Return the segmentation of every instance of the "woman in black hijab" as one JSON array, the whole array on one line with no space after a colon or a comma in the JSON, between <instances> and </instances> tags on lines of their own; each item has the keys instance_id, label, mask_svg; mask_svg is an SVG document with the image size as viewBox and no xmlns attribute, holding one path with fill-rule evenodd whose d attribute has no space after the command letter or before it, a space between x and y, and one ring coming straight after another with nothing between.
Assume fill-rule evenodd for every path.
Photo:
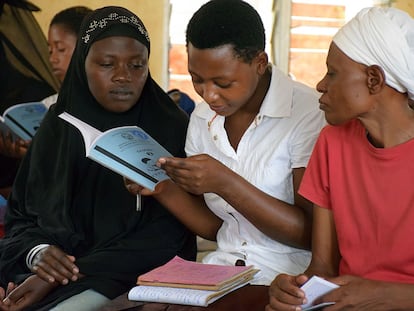
<instances>
[{"instance_id":1,"label":"woman in black hijab","mask_svg":"<svg viewBox=\"0 0 414 311\"><path fill-rule=\"evenodd\" d=\"M25 284L36 284L35 289L43 288L37 296L24 299L41 302L30 307L37 310L42 308L49 309L57 303L86 290L91 290L111 299L121 294L134 285L138 275L164 263L177 254L188 259L195 259L195 238L167 210L151 197L142 197L141 211L136 210L136 198L126 190L121 176L86 158L82 137L78 130L58 117L61 112L66 111L102 131L115 127L127 125L139 125L175 156L183 157L186 131L188 119L151 77L148 68L150 45L148 34L141 20L128 10L118 7L106 7L95 11L85 18L71 62L56 105L49 110L30 147L17 176L5 218L6 237L0 241L0 284L4 289L9 282L22 283L8 296L7 303L12 304L29 289ZM62 286L56 281L51 285L31 273L32 259L36 259L38 270L46 261L45 256L56 249L70 257L79 271L78 278Z\"/></svg>"}]
</instances>

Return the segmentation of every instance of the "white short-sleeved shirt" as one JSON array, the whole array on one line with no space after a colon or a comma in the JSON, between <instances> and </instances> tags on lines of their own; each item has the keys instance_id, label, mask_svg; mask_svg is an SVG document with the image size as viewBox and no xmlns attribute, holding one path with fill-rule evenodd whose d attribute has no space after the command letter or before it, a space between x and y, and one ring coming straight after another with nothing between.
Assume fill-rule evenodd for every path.
<instances>
[{"instance_id":1,"label":"white short-sleeved shirt","mask_svg":"<svg viewBox=\"0 0 414 311\"><path fill-rule=\"evenodd\" d=\"M323 113L319 110L318 93L314 90L287 77L276 67L272 67L271 83L258 114L241 139L236 152L231 146L224 128L225 117L216 114L205 102L198 104L191 115L186 144L186 152L188 156L205 153L217 159L263 191L290 204L294 203L294 194L292 176L292 169L306 166L317 137L325 122ZM247 265L254 265L262 271L255 278L255 284L269 285L276 275L280 273L298 274L305 270L310 260L310 252L288 246L272 239L260 231L235 209L216 194L206 193L204 197L210 209L224 221L217 235L217 250L203 258L203 262L234 265L237 259L243 259Z\"/></svg>"}]
</instances>

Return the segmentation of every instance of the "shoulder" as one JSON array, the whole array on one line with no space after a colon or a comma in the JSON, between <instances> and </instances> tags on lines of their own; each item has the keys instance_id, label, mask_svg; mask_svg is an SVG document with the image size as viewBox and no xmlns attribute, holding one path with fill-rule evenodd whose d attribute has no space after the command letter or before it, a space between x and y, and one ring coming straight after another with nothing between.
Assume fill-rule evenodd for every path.
<instances>
[{"instance_id":1,"label":"shoulder","mask_svg":"<svg viewBox=\"0 0 414 311\"><path fill-rule=\"evenodd\" d=\"M294 117L304 115L313 112L317 114L321 113L319 109L319 104L318 102L320 95L316 90L302 83L293 80L274 66L272 66L272 76L270 85L262 106L263 113L275 117Z\"/></svg>"},{"instance_id":2,"label":"shoulder","mask_svg":"<svg viewBox=\"0 0 414 311\"><path fill-rule=\"evenodd\" d=\"M210 117L215 114L210 108L208 104L204 101L201 102L195 105L195 107L193 111L193 115L194 114L198 117L204 119L206 119Z\"/></svg>"},{"instance_id":3,"label":"shoulder","mask_svg":"<svg viewBox=\"0 0 414 311\"><path fill-rule=\"evenodd\" d=\"M314 89L309 86L297 81L292 81L293 88L292 95L292 104L293 108L297 108L305 112L313 111L322 113L319 108L319 102L320 94Z\"/></svg>"}]
</instances>

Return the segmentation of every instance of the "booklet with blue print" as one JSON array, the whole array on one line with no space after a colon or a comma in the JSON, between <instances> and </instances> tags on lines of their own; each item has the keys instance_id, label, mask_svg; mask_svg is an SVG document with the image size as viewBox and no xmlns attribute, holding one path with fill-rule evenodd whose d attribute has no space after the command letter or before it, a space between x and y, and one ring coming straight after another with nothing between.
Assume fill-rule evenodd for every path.
<instances>
[{"instance_id":1,"label":"booklet with blue print","mask_svg":"<svg viewBox=\"0 0 414 311\"><path fill-rule=\"evenodd\" d=\"M0 132L4 135L11 132L13 139L18 137L24 140L31 140L35 134L48 109L43 103L39 102L28 102L14 105L5 110L2 116L0 116Z\"/></svg>"},{"instance_id":2,"label":"booklet with blue print","mask_svg":"<svg viewBox=\"0 0 414 311\"><path fill-rule=\"evenodd\" d=\"M102 132L66 112L58 116L76 127L81 133L85 144L86 156L117 173L135 182L148 189L153 190L158 183L169 178L165 171L156 165L157 160L161 157L168 157L172 156L169 152L142 129L136 126L126 126L113 128L106 131Z\"/></svg>"}]
</instances>

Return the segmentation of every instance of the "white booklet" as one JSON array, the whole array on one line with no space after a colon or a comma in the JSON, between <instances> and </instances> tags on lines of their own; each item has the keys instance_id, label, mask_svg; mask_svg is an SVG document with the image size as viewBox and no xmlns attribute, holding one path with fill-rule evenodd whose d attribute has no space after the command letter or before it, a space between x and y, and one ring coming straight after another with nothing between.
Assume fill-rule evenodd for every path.
<instances>
[{"instance_id":1,"label":"white booklet","mask_svg":"<svg viewBox=\"0 0 414 311\"><path fill-rule=\"evenodd\" d=\"M169 152L142 129L136 126L126 126L113 128L106 131L102 132L66 112L58 116L76 127L81 133L85 144L86 156L117 173L124 176L148 189L153 190L158 183L169 178L165 171L156 165L156 161L161 157L168 157L172 156Z\"/></svg>"},{"instance_id":2,"label":"white booklet","mask_svg":"<svg viewBox=\"0 0 414 311\"><path fill-rule=\"evenodd\" d=\"M130 300L146 302L154 302L175 304L197 306L207 306L218 299L235 290L248 284L251 281L248 279L241 279L240 281L229 286L216 291L214 290L207 290L187 288L183 288L159 286L153 286L139 285L132 288L128 294L128 299Z\"/></svg>"},{"instance_id":3,"label":"white booklet","mask_svg":"<svg viewBox=\"0 0 414 311\"><path fill-rule=\"evenodd\" d=\"M23 103L11 106L5 110L2 116L0 116L0 132L3 134L10 132L14 138L18 137L24 140L31 140L35 134L48 109L43 103L39 102L29 102L27 103Z\"/></svg>"},{"instance_id":4,"label":"white booklet","mask_svg":"<svg viewBox=\"0 0 414 311\"><path fill-rule=\"evenodd\" d=\"M301 288L305 293L308 302L302 305L302 310L304 311L317 310L321 309L326 306L334 304L334 302L327 302L315 305L314 304L315 300L320 297L336 288L340 287L339 286L320 277L316 276L312 276Z\"/></svg>"}]
</instances>

